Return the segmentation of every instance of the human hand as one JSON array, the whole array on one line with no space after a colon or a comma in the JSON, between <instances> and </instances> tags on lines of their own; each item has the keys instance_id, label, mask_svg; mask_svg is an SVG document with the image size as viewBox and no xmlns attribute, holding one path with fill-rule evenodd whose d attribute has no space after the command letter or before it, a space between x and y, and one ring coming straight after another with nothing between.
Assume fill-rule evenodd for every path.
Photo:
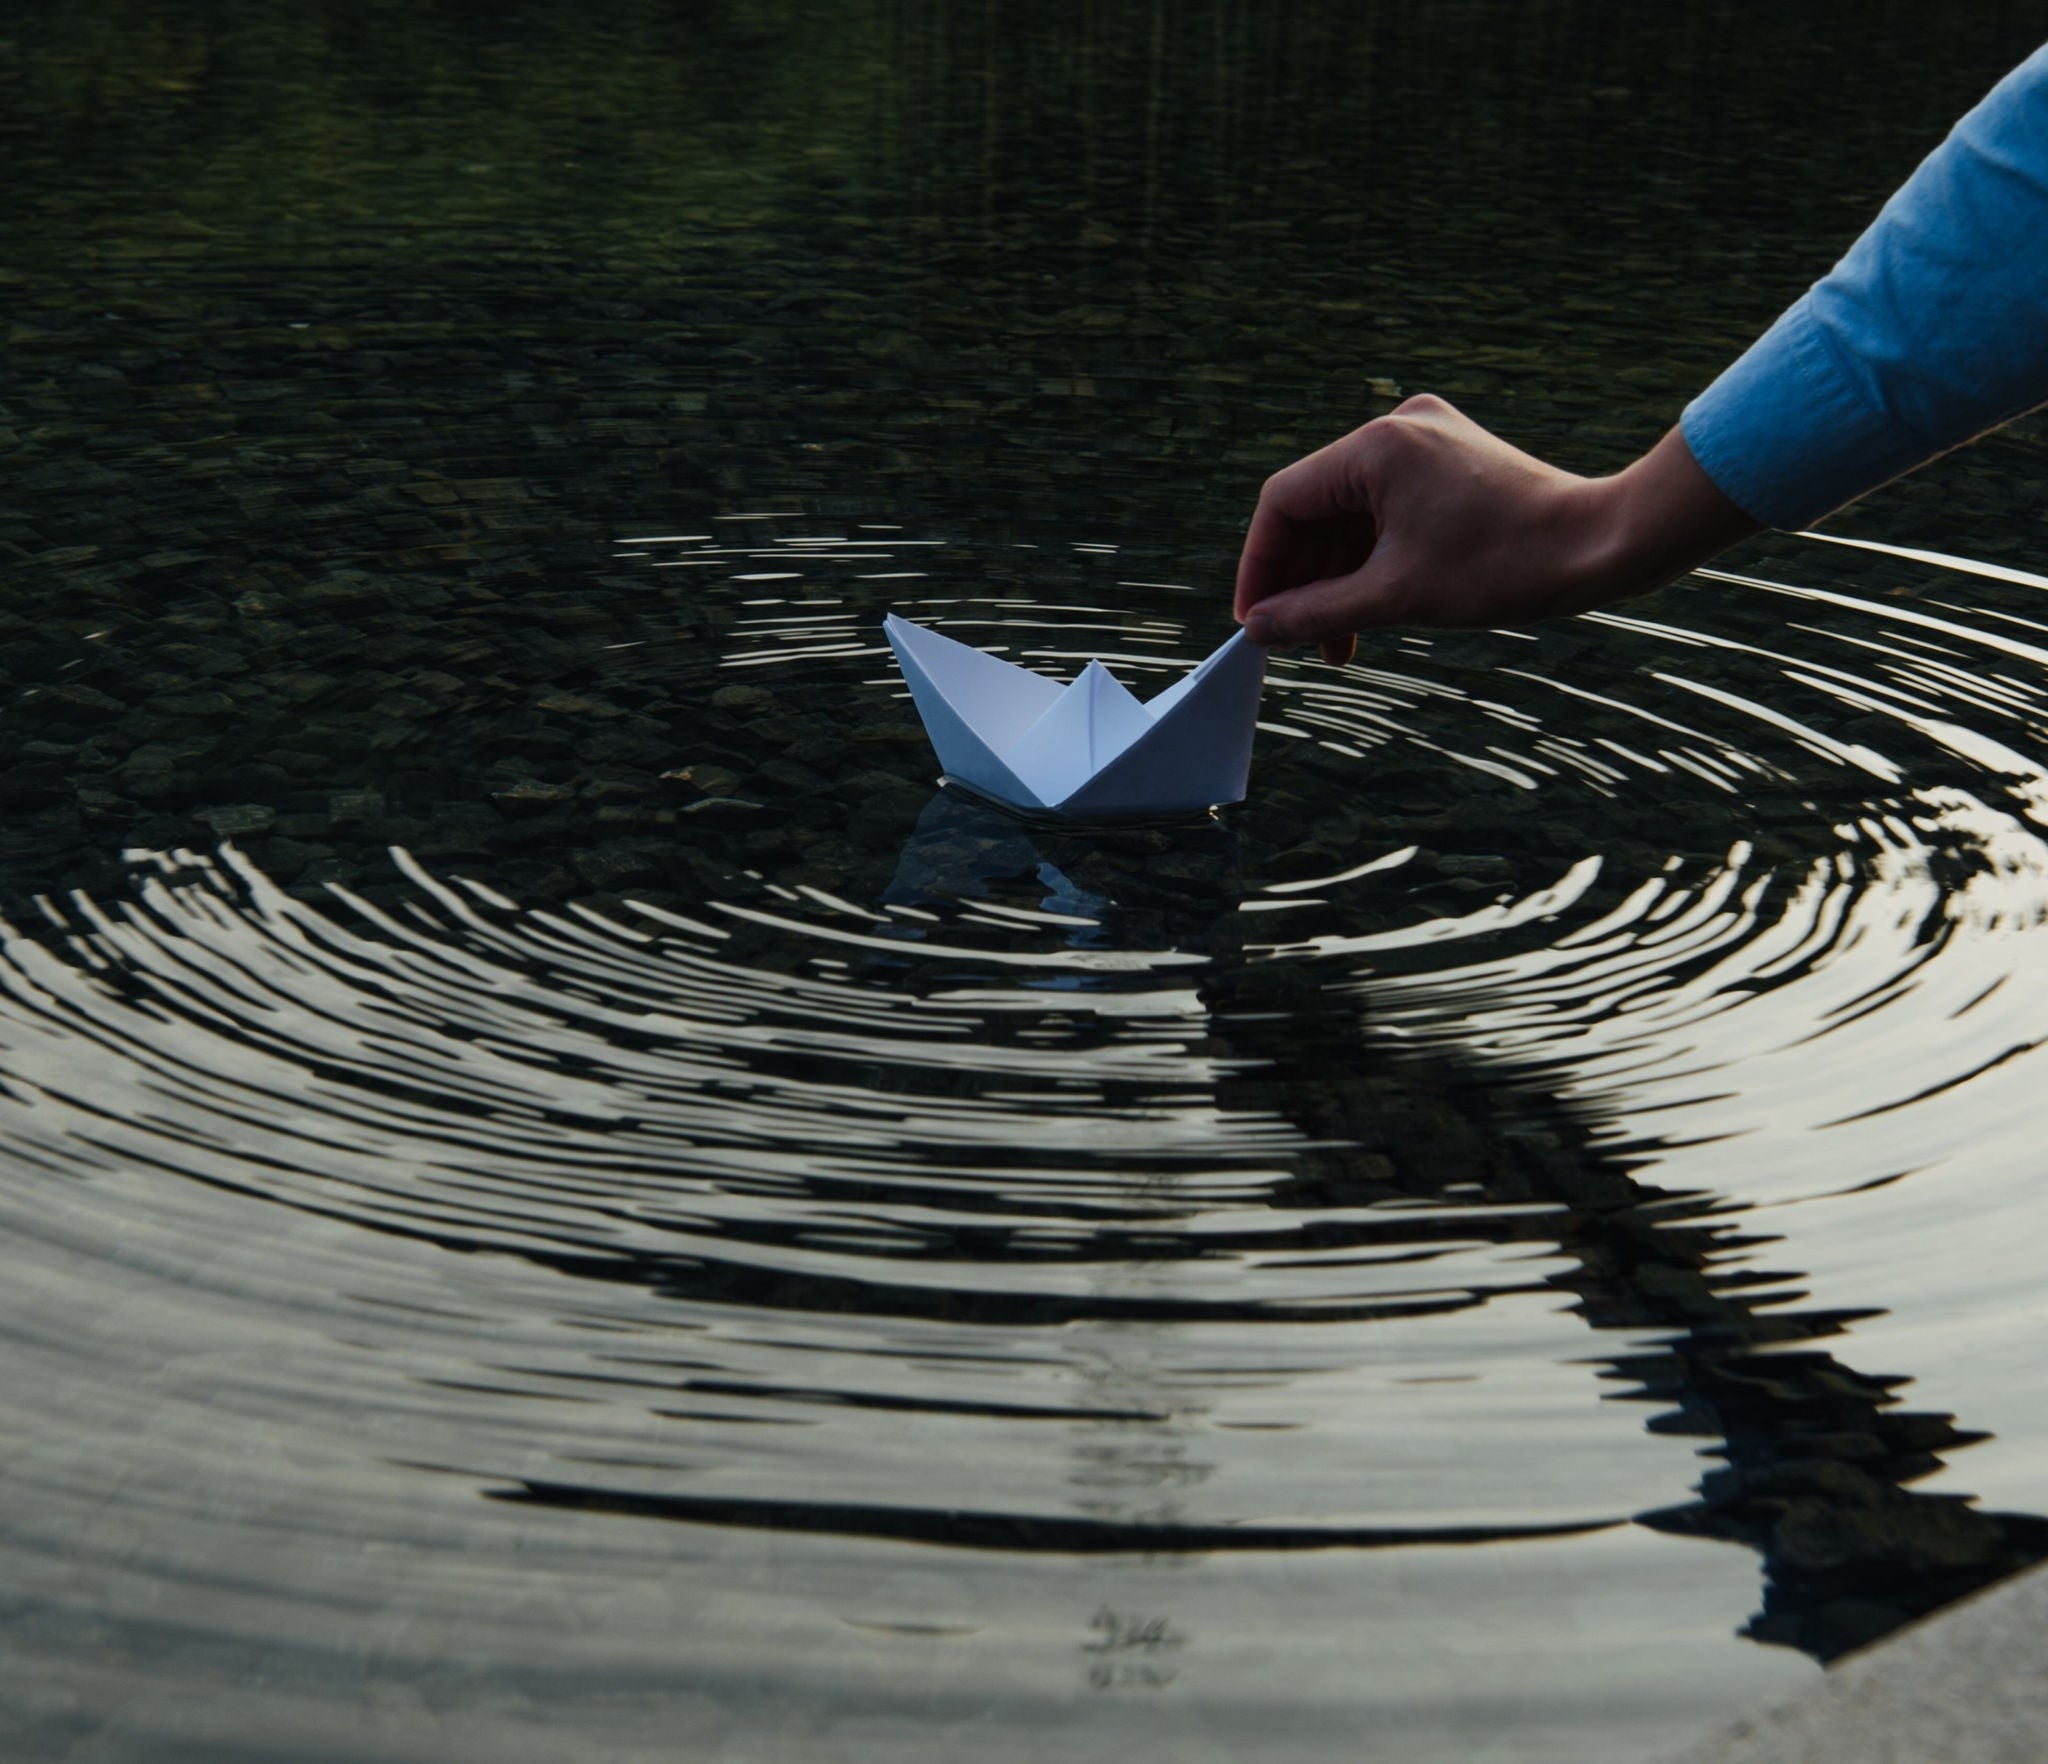
<instances>
[{"instance_id":1,"label":"human hand","mask_svg":"<svg viewBox=\"0 0 2048 1764\"><path fill-rule=\"evenodd\" d=\"M1660 584L1760 528L1705 477L1675 428L1647 454L1614 478L1588 479L1557 469L1501 441L1439 398L1420 396L1278 473L1265 484L1240 558L1234 611L1255 641L1267 646L1320 642L1326 661L1348 661L1358 631L1397 624L1494 628L1572 614Z\"/></svg>"}]
</instances>

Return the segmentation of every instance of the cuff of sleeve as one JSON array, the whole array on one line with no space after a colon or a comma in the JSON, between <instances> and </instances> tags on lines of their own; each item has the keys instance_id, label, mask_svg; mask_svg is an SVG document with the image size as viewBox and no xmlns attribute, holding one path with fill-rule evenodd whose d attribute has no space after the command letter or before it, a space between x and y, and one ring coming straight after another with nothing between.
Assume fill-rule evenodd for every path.
<instances>
[{"instance_id":1,"label":"cuff of sleeve","mask_svg":"<svg viewBox=\"0 0 2048 1764\"><path fill-rule=\"evenodd\" d=\"M1929 449L1867 402L1840 367L1807 298L1803 297L1687 407L1681 417L1681 431L1696 461L1725 495L1752 518L1777 529L1800 529L1922 461Z\"/></svg>"}]
</instances>

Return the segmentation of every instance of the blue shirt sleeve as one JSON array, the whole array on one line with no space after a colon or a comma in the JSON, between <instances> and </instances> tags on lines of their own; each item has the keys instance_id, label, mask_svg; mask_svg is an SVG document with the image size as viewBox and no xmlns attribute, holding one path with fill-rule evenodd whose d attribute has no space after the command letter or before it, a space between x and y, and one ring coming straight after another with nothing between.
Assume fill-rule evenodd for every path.
<instances>
[{"instance_id":1,"label":"blue shirt sleeve","mask_svg":"<svg viewBox=\"0 0 2048 1764\"><path fill-rule=\"evenodd\" d=\"M2008 75L1919 167L1840 262L1683 412L1682 427L1689 448L1711 479L1745 512L1773 528L1799 528L1884 482L2048 400L2048 46Z\"/></svg>"}]
</instances>

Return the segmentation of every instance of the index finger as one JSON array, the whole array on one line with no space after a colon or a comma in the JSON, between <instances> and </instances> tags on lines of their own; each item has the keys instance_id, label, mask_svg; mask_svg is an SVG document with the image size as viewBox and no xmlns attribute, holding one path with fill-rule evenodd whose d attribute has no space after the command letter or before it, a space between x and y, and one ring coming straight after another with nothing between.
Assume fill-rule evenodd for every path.
<instances>
[{"instance_id":1,"label":"index finger","mask_svg":"<svg viewBox=\"0 0 2048 1764\"><path fill-rule=\"evenodd\" d=\"M1260 599L1293 585L1289 562L1295 550L1295 525L1263 496L1256 508L1238 561L1233 610L1234 617L1241 623Z\"/></svg>"},{"instance_id":2,"label":"index finger","mask_svg":"<svg viewBox=\"0 0 2048 1764\"><path fill-rule=\"evenodd\" d=\"M1333 518L1355 513L1346 496L1347 477L1338 451L1342 444L1338 441L1303 457L1269 478L1263 486L1239 559L1233 612L1240 623L1259 600L1322 575L1324 561L1305 529Z\"/></svg>"}]
</instances>

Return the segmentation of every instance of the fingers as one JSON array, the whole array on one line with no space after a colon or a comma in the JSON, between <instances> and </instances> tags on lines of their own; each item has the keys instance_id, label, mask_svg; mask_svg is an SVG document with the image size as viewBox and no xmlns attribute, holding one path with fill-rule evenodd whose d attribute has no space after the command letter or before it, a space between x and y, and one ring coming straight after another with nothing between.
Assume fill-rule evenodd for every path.
<instances>
[{"instance_id":1,"label":"fingers","mask_svg":"<svg viewBox=\"0 0 2048 1764\"><path fill-rule=\"evenodd\" d=\"M1233 613L1241 622L1262 599L1306 581L1356 568L1370 548L1371 515L1349 457L1356 437L1349 435L1275 473L1264 485L1240 556ZM1343 541L1352 553L1341 562L1332 554L1338 529L1350 529L1352 536Z\"/></svg>"},{"instance_id":2,"label":"fingers","mask_svg":"<svg viewBox=\"0 0 2048 1764\"><path fill-rule=\"evenodd\" d=\"M1233 612L1241 624L1257 603L1299 578L1292 561L1298 548L1295 527L1263 496L1255 511L1238 564Z\"/></svg>"},{"instance_id":3,"label":"fingers","mask_svg":"<svg viewBox=\"0 0 2048 1764\"><path fill-rule=\"evenodd\" d=\"M1440 429L1465 422L1451 406L1426 395L1407 400L1394 416L1371 422L1275 474L1263 486L1239 561L1233 610L1255 641L1266 646L1316 643L1328 664L1342 667L1355 655L1357 630L1393 622L1386 569L1382 566L1379 482L1416 453L1409 434L1412 428Z\"/></svg>"},{"instance_id":4,"label":"fingers","mask_svg":"<svg viewBox=\"0 0 2048 1764\"><path fill-rule=\"evenodd\" d=\"M1344 577L1320 580L1267 596L1256 604L1244 622L1253 641L1265 647L1296 647L1314 642L1323 647L1325 658L1338 665L1350 659L1357 631L1391 622L1380 609L1381 598L1365 570Z\"/></svg>"}]
</instances>

